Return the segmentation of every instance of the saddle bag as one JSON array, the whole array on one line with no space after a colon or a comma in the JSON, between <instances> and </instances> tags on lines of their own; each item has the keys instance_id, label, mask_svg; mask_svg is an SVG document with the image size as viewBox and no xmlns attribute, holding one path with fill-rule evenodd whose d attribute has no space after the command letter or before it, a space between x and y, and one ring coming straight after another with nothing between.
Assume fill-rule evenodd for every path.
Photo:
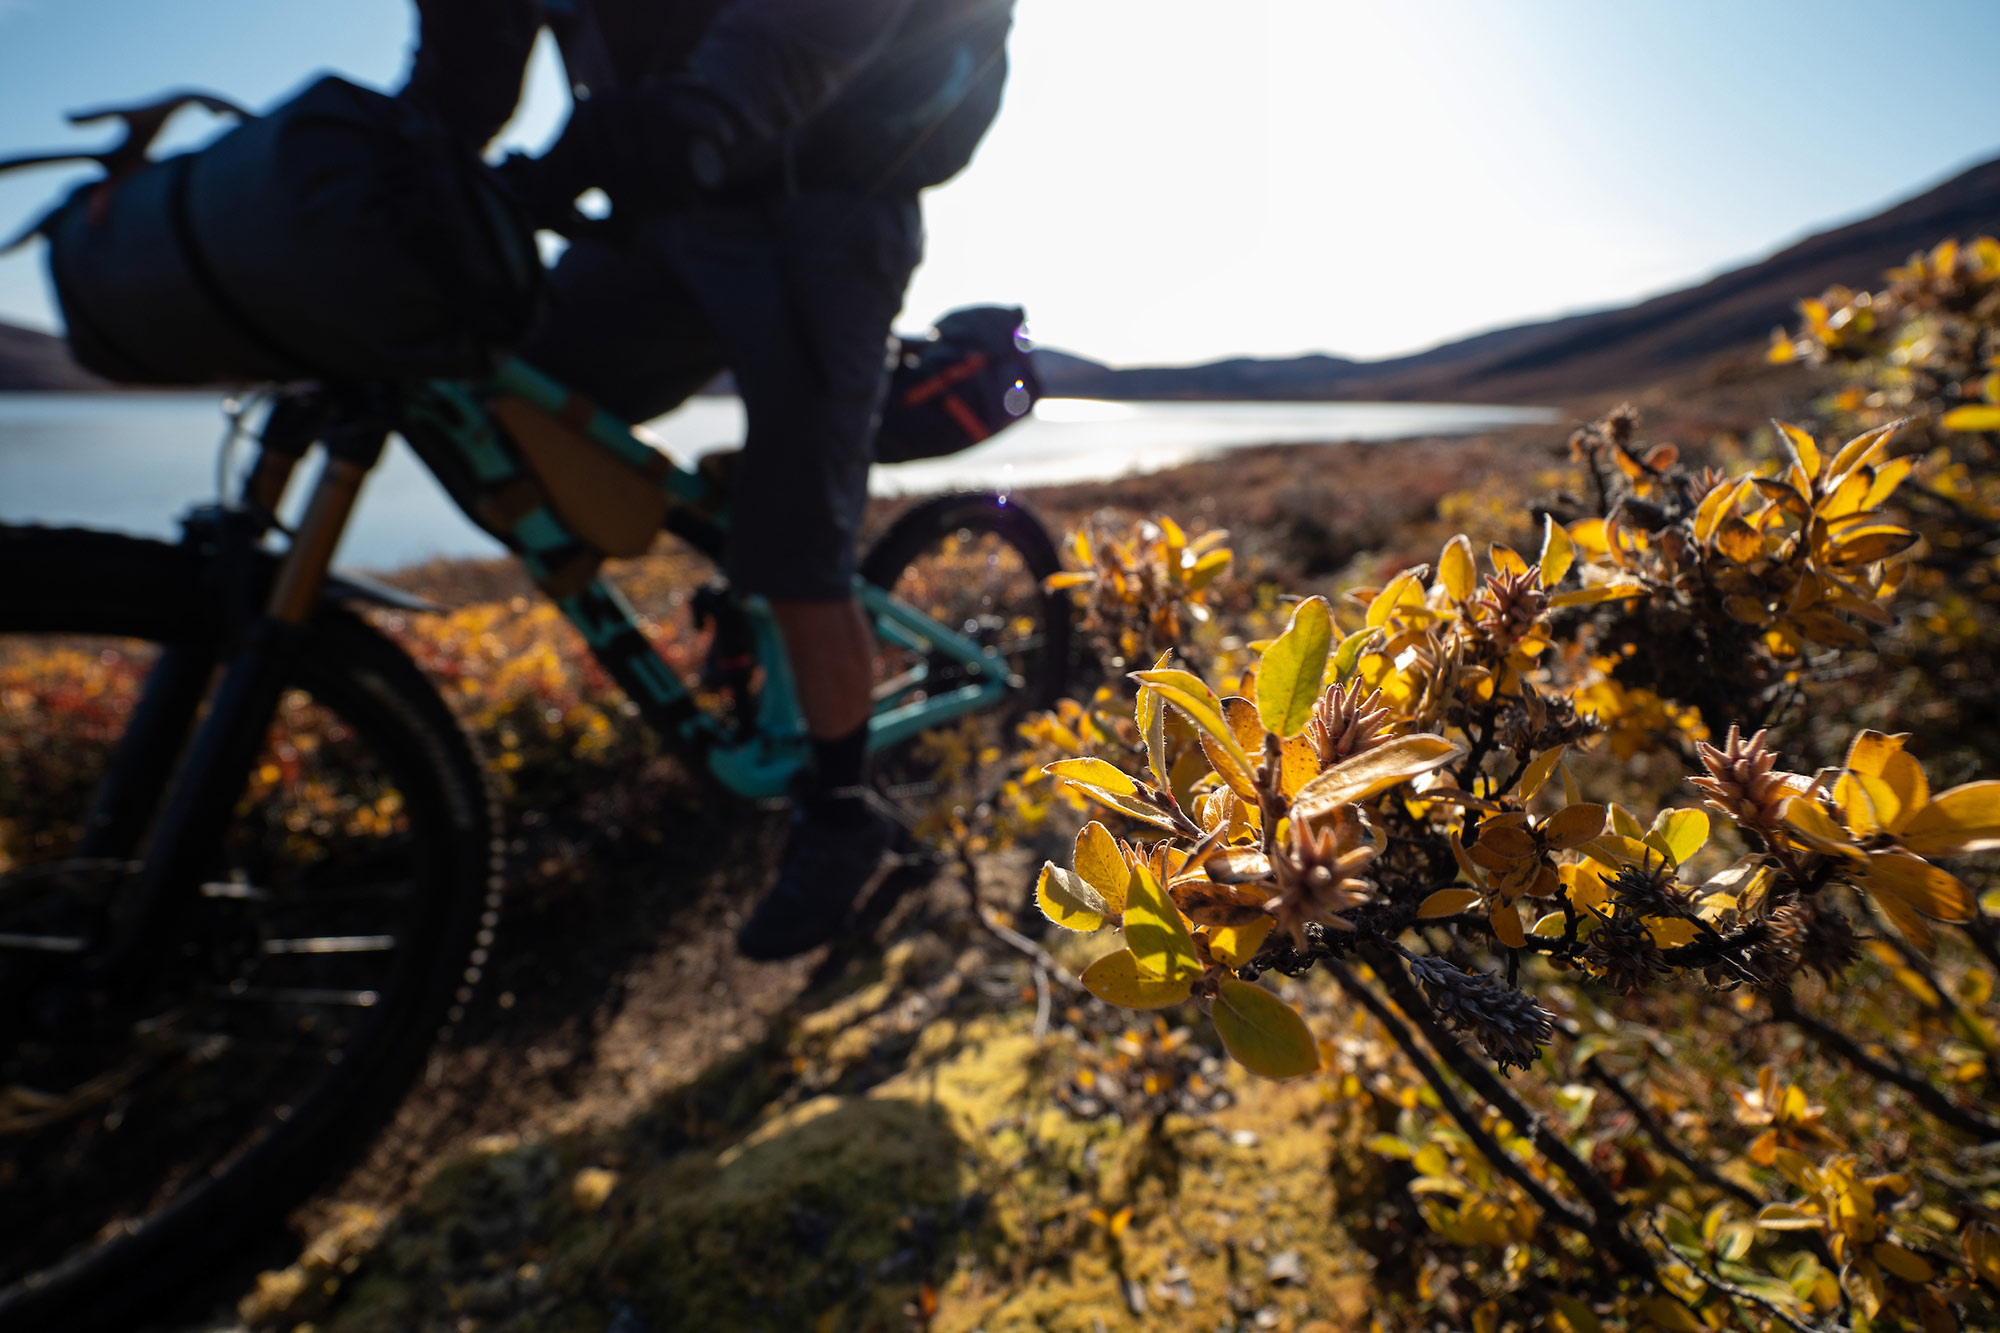
<instances>
[{"instance_id":1,"label":"saddle bag","mask_svg":"<svg viewBox=\"0 0 2000 1333\"><path fill-rule=\"evenodd\" d=\"M954 311L939 320L928 336L899 338L899 350L876 439L876 463L898 463L953 454L982 441L1024 417L1043 393L1024 330L1024 312L1017 307L973 307Z\"/></svg>"},{"instance_id":2,"label":"saddle bag","mask_svg":"<svg viewBox=\"0 0 2000 1333\"><path fill-rule=\"evenodd\" d=\"M370 380L482 376L527 331L543 277L532 231L487 168L420 112L399 100L328 75L266 115L247 119L199 151L150 163L124 163L105 180L83 186L42 223L52 279L77 361L111 380L154 385L300 380Z\"/></svg>"}]
</instances>

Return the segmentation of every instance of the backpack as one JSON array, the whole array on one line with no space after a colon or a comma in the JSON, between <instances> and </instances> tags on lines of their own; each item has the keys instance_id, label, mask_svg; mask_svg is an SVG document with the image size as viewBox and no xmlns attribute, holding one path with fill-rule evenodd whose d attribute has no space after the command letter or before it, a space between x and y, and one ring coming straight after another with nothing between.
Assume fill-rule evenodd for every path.
<instances>
[{"instance_id":1,"label":"backpack","mask_svg":"<svg viewBox=\"0 0 2000 1333\"><path fill-rule=\"evenodd\" d=\"M875 462L898 463L953 454L982 441L1024 417L1043 393L1023 329L1025 316L1020 308L974 307L954 311L939 320L928 336L898 338L899 348L876 439Z\"/></svg>"},{"instance_id":2,"label":"backpack","mask_svg":"<svg viewBox=\"0 0 2000 1333\"><path fill-rule=\"evenodd\" d=\"M946 181L966 166L998 111L1008 68L1005 48L1015 0L915 0L886 48L802 131L797 147L797 170L802 179L859 188L870 193L911 193Z\"/></svg>"}]
</instances>

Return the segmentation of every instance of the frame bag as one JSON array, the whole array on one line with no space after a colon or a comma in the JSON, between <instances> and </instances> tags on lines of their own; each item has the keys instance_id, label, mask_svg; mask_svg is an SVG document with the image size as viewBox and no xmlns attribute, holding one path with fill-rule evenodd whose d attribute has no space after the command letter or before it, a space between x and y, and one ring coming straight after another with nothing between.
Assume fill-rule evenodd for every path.
<instances>
[{"instance_id":1,"label":"frame bag","mask_svg":"<svg viewBox=\"0 0 2000 1333\"><path fill-rule=\"evenodd\" d=\"M531 229L485 167L419 111L396 99L327 75L265 116L250 118L198 151L152 163L80 188L44 222L51 274L77 361L109 379L131 383L190 384L299 380L379 380L482 376L527 332L543 276Z\"/></svg>"},{"instance_id":2,"label":"frame bag","mask_svg":"<svg viewBox=\"0 0 2000 1333\"><path fill-rule=\"evenodd\" d=\"M953 454L982 441L1026 415L1043 393L1024 330L1024 312L1017 307L971 307L946 314L926 337L898 337L900 346L877 434L875 462L898 463Z\"/></svg>"}]
</instances>

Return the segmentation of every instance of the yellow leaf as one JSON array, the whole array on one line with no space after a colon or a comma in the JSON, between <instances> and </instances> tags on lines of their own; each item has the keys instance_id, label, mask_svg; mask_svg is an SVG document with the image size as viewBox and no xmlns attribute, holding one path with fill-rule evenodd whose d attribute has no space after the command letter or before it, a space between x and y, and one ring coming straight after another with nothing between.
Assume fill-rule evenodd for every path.
<instances>
[{"instance_id":1,"label":"yellow leaf","mask_svg":"<svg viewBox=\"0 0 2000 1333\"><path fill-rule=\"evenodd\" d=\"M1170 815L1149 805L1135 795L1124 795L1087 783L1071 780L1071 785L1084 796L1103 805L1146 823L1174 832L1180 832L1179 828Z\"/></svg>"},{"instance_id":2,"label":"yellow leaf","mask_svg":"<svg viewBox=\"0 0 2000 1333\"><path fill-rule=\"evenodd\" d=\"M1766 552L1764 540L1760 533L1739 517L1729 516L1718 525L1714 537L1716 548L1731 561L1741 565L1747 565L1763 557Z\"/></svg>"},{"instance_id":3,"label":"yellow leaf","mask_svg":"<svg viewBox=\"0 0 2000 1333\"><path fill-rule=\"evenodd\" d=\"M1609 550L1605 521L1601 518L1588 518L1568 527L1568 534L1573 544L1593 556L1603 555Z\"/></svg>"},{"instance_id":4,"label":"yellow leaf","mask_svg":"<svg viewBox=\"0 0 2000 1333\"><path fill-rule=\"evenodd\" d=\"M1960 432L2000 431L2000 405L1986 404L1975 404L1957 407L1945 413L1941 423L1944 429Z\"/></svg>"},{"instance_id":5,"label":"yellow leaf","mask_svg":"<svg viewBox=\"0 0 2000 1333\"><path fill-rule=\"evenodd\" d=\"M1917 1283L1931 1282L1935 1275L1933 1267L1924 1259L1899 1245L1889 1241L1876 1242L1870 1251L1871 1255L1880 1266L1904 1280Z\"/></svg>"},{"instance_id":6,"label":"yellow leaf","mask_svg":"<svg viewBox=\"0 0 2000 1333\"><path fill-rule=\"evenodd\" d=\"M1132 673L1141 684L1158 691L1164 699L1178 709L1203 733L1216 741L1228 763L1235 765L1239 776L1247 781L1254 768L1221 713L1220 702L1204 682L1189 672L1173 670Z\"/></svg>"},{"instance_id":7,"label":"yellow leaf","mask_svg":"<svg viewBox=\"0 0 2000 1333\"><path fill-rule=\"evenodd\" d=\"M1187 925L1148 868L1142 865L1132 867L1123 919L1127 945L1141 967L1152 974L1170 982L1197 975L1203 970Z\"/></svg>"},{"instance_id":8,"label":"yellow leaf","mask_svg":"<svg viewBox=\"0 0 2000 1333\"><path fill-rule=\"evenodd\" d=\"M1210 956L1228 967L1242 967L1254 956L1275 925L1275 921L1266 915L1239 926L1212 929L1208 938Z\"/></svg>"},{"instance_id":9,"label":"yellow leaf","mask_svg":"<svg viewBox=\"0 0 2000 1333\"><path fill-rule=\"evenodd\" d=\"M1706 543L1710 541L1720 523L1728 516L1734 516L1735 510L1744 492L1750 488L1750 481L1744 479L1731 483L1723 483L1711 489L1697 508L1693 529L1696 541Z\"/></svg>"},{"instance_id":10,"label":"yellow leaf","mask_svg":"<svg viewBox=\"0 0 2000 1333\"><path fill-rule=\"evenodd\" d=\"M1779 431L1808 478L1818 477L1821 465L1821 455L1816 443L1810 433L1795 425L1773 419L1773 424Z\"/></svg>"},{"instance_id":11,"label":"yellow leaf","mask_svg":"<svg viewBox=\"0 0 2000 1333\"><path fill-rule=\"evenodd\" d=\"M1374 630L1386 624L1398 607L1414 595L1416 599L1421 600L1421 578L1428 573L1428 566L1418 566L1398 574L1369 604L1366 616L1366 626Z\"/></svg>"},{"instance_id":12,"label":"yellow leaf","mask_svg":"<svg viewBox=\"0 0 2000 1333\"><path fill-rule=\"evenodd\" d=\"M1970 921L1977 913L1976 901L1962 883L1948 872L1917 857L1901 852L1872 852L1867 854L1867 869L1863 872L1870 892L1889 894L1933 919L1954 922Z\"/></svg>"},{"instance_id":13,"label":"yellow leaf","mask_svg":"<svg viewBox=\"0 0 2000 1333\"><path fill-rule=\"evenodd\" d=\"M1097 575L1092 571L1066 571L1050 575L1044 581L1044 591L1055 592L1095 582Z\"/></svg>"},{"instance_id":14,"label":"yellow leaf","mask_svg":"<svg viewBox=\"0 0 2000 1333\"><path fill-rule=\"evenodd\" d=\"M1082 877L1050 862L1044 862L1036 888L1037 902L1046 917L1055 924L1069 930L1084 932L1095 931L1105 924L1110 911L1102 896Z\"/></svg>"},{"instance_id":15,"label":"yellow leaf","mask_svg":"<svg viewBox=\"0 0 2000 1333\"><path fill-rule=\"evenodd\" d=\"M1607 601L1644 595L1646 590L1643 585L1631 582L1611 582L1553 594L1548 602L1552 609L1598 604Z\"/></svg>"},{"instance_id":16,"label":"yellow leaf","mask_svg":"<svg viewBox=\"0 0 2000 1333\"><path fill-rule=\"evenodd\" d=\"M1137 784L1133 779L1115 766L1101 759L1084 757L1061 760L1044 766L1043 772L1060 780L1091 786L1120 796L1131 796L1137 794Z\"/></svg>"},{"instance_id":17,"label":"yellow leaf","mask_svg":"<svg viewBox=\"0 0 2000 1333\"><path fill-rule=\"evenodd\" d=\"M1551 850L1564 850L1576 847L1598 836L1604 829L1607 811L1604 805L1587 803L1568 806L1552 815L1545 821L1540 830L1545 845Z\"/></svg>"},{"instance_id":18,"label":"yellow leaf","mask_svg":"<svg viewBox=\"0 0 2000 1333\"><path fill-rule=\"evenodd\" d=\"M1890 558L1914 546L1918 539L1914 532L1892 523L1881 522L1845 529L1831 548L1832 563L1845 566L1869 564Z\"/></svg>"},{"instance_id":19,"label":"yellow leaf","mask_svg":"<svg viewBox=\"0 0 2000 1333\"><path fill-rule=\"evenodd\" d=\"M1649 934L1655 945L1661 948L1671 948L1683 946L1693 941L1697 934L1695 926L1688 920L1677 918L1647 918L1645 923Z\"/></svg>"},{"instance_id":20,"label":"yellow leaf","mask_svg":"<svg viewBox=\"0 0 2000 1333\"><path fill-rule=\"evenodd\" d=\"M1574 560L1574 548L1567 532L1550 517L1544 515L1545 531L1539 563L1540 578L1543 587L1552 589L1561 582Z\"/></svg>"},{"instance_id":21,"label":"yellow leaf","mask_svg":"<svg viewBox=\"0 0 2000 1333\"><path fill-rule=\"evenodd\" d=\"M1321 1066L1318 1044L1298 1012L1261 987L1232 978L1222 981L1211 1013L1218 1035L1229 1054L1254 1073L1274 1079L1297 1077L1314 1072Z\"/></svg>"},{"instance_id":22,"label":"yellow leaf","mask_svg":"<svg viewBox=\"0 0 2000 1333\"><path fill-rule=\"evenodd\" d=\"M1863 511L1877 507L1889 497L1914 468L1916 459L1908 455L1890 460L1874 470L1874 478L1860 506Z\"/></svg>"},{"instance_id":23,"label":"yellow leaf","mask_svg":"<svg viewBox=\"0 0 2000 1333\"><path fill-rule=\"evenodd\" d=\"M1513 548L1501 543L1490 543L1489 548L1489 560L1497 574L1521 574L1526 572L1528 567L1524 559Z\"/></svg>"},{"instance_id":24,"label":"yellow leaf","mask_svg":"<svg viewBox=\"0 0 2000 1333\"><path fill-rule=\"evenodd\" d=\"M1706 842L1710 831L1710 821L1706 812L1698 808L1660 811L1645 841L1666 851L1675 865L1685 864Z\"/></svg>"},{"instance_id":25,"label":"yellow leaf","mask_svg":"<svg viewBox=\"0 0 2000 1333\"><path fill-rule=\"evenodd\" d=\"M1361 801L1449 762L1465 752L1465 745L1430 733L1416 733L1396 738L1326 769L1299 792L1291 812L1294 819L1313 819L1343 804Z\"/></svg>"},{"instance_id":26,"label":"yellow leaf","mask_svg":"<svg viewBox=\"0 0 2000 1333\"><path fill-rule=\"evenodd\" d=\"M1566 748L1564 745L1557 745L1535 757L1524 769L1519 788L1522 802L1530 801L1539 791L1554 771Z\"/></svg>"},{"instance_id":27,"label":"yellow leaf","mask_svg":"<svg viewBox=\"0 0 2000 1333\"><path fill-rule=\"evenodd\" d=\"M1230 696L1221 700L1221 716L1236 739L1242 754L1253 763L1262 755L1264 730L1254 704L1241 696ZM1255 804L1259 798L1253 781L1247 772L1240 771L1218 742L1203 733L1199 738L1202 749L1217 773L1233 791L1247 802Z\"/></svg>"},{"instance_id":28,"label":"yellow leaf","mask_svg":"<svg viewBox=\"0 0 2000 1333\"><path fill-rule=\"evenodd\" d=\"M1458 534L1446 543L1439 557L1438 570L1439 581L1453 600L1462 603L1469 599L1475 587L1476 569L1470 541L1464 534Z\"/></svg>"},{"instance_id":29,"label":"yellow leaf","mask_svg":"<svg viewBox=\"0 0 2000 1333\"><path fill-rule=\"evenodd\" d=\"M1914 948L1927 955L1935 950L1935 937L1924 917L1906 901L1896 894L1871 886L1870 900L1895 926Z\"/></svg>"},{"instance_id":30,"label":"yellow leaf","mask_svg":"<svg viewBox=\"0 0 2000 1333\"><path fill-rule=\"evenodd\" d=\"M1165 733L1165 708L1158 693L1143 688L1137 692L1135 707L1135 722L1146 749L1148 767L1157 789L1162 792L1171 791ZM1153 669L1164 670L1173 655L1171 649L1160 655Z\"/></svg>"},{"instance_id":31,"label":"yellow leaf","mask_svg":"<svg viewBox=\"0 0 2000 1333\"><path fill-rule=\"evenodd\" d=\"M1482 895L1477 891L1466 889L1442 889L1429 894L1420 906L1417 916L1421 921L1457 915L1480 901Z\"/></svg>"},{"instance_id":32,"label":"yellow leaf","mask_svg":"<svg viewBox=\"0 0 2000 1333\"><path fill-rule=\"evenodd\" d=\"M1496 901L1490 908L1489 917L1496 935L1505 946L1516 949L1525 947L1526 941L1521 915L1514 906Z\"/></svg>"},{"instance_id":33,"label":"yellow leaf","mask_svg":"<svg viewBox=\"0 0 2000 1333\"><path fill-rule=\"evenodd\" d=\"M1281 793L1288 798L1294 797L1319 771L1319 760L1316 748L1308 736L1300 735L1282 742L1280 763L1281 767L1280 781Z\"/></svg>"},{"instance_id":34,"label":"yellow leaf","mask_svg":"<svg viewBox=\"0 0 2000 1333\"><path fill-rule=\"evenodd\" d=\"M1839 480L1873 464L1889 440L1907 421L1906 417L1860 434L1842 447L1828 467L1828 478Z\"/></svg>"},{"instance_id":35,"label":"yellow leaf","mask_svg":"<svg viewBox=\"0 0 2000 1333\"><path fill-rule=\"evenodd\" d=\"M1191 976L1168 982L1142 969L1131 950L1120 950L1099 959L1084 969L1078 980L1092 995L1111 1004L1128 1009L1155 1009L1168 1007L1186 1000L1193 990Z\"/></svg>"},{"instance_id":36,"label":"yellow leaf","mask_svg":"<svg viewBox=\"0 0 2000 1333\"><path fill-rule=\"evenodd\" d=\"M1100 909L1113 916L1122 913L1129 875L1128 867L1116 840L1102 824L1090 820L1079 833L1074 843L1072 864L1075 872L1097 893L1105 906Z\"/></svg>"},{"instance_id":37,"label":"yellow leaf","mask_svg":"<svg viewBox=\"0 0 2000 1333\"><path fill-rule=\"evenodd\" d=\"M1323 597L1313 596L1297 604L1287 628L1262 656L1256 678L1256 712L1265 729L1285 740L1304 731L1319 698L1331 642L1333 625L1328 605Z\"/></svg>"},{"instance_id":38,"label":"yellow leaf","mask_svg":"<svg viewBox=\"0 0 2000 1333\"><path fill-rule=\"evenodd\" d=\"M1784 821L1802 842L1817 850L1850 858L1858 858L1860 854L1851 841L1812 796L1796 796L1787 800L1781 812Z\"/></svg>"},{"instance_id":39,"label":"yellow leaf","mask_svg":"<svg viewBox=\"0 0 2000 1333\"><path fill-rule=\"evenodd\" d=\"M1760 1209L1755 1220L1757 1227L1767 1230L1819 1230L1823 1223L1819 1216L1789 1204L1769 1204Z\"/></svg>"},{"instance_id":40,"label":"yellow leaf","mask_svg":"<svg viewBox=\"0 0 2000 1333\"><path fill-rule=\"evenodd\" d=\"M1918 811L1900 829L1900 840L1909 850L1925 857L1953 857L2000 848L2000 781L1985 780L1947 789Z\"/></svg>"}]
</instances>

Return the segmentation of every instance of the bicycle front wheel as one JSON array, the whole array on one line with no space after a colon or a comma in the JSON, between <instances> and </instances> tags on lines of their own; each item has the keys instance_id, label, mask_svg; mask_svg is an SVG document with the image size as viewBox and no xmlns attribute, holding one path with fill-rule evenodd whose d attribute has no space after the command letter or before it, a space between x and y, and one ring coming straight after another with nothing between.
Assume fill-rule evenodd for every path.
<instances>
[{"instance_id":1,"label":"bicycle front wheel","mask_svg":"<svg viewBox=\"0 0 2000 1333\"><path fill-rule=\"evenodd\" d=\"M137 948L110 965L104 947L131 906L144 828L110 842L90 831L92 803L152 681L196 663L188 720L208 664L225 655L209 570L192 549L87 532L0 528L0 1010L0 1329L121 1327L296 1201L395 1105L440 1026L469 997L496 919L494 819L480 771L449 710L402 650L337 606L320 610L226 836L196 884L152 918Z\"/></svg>"}]
</instances>

